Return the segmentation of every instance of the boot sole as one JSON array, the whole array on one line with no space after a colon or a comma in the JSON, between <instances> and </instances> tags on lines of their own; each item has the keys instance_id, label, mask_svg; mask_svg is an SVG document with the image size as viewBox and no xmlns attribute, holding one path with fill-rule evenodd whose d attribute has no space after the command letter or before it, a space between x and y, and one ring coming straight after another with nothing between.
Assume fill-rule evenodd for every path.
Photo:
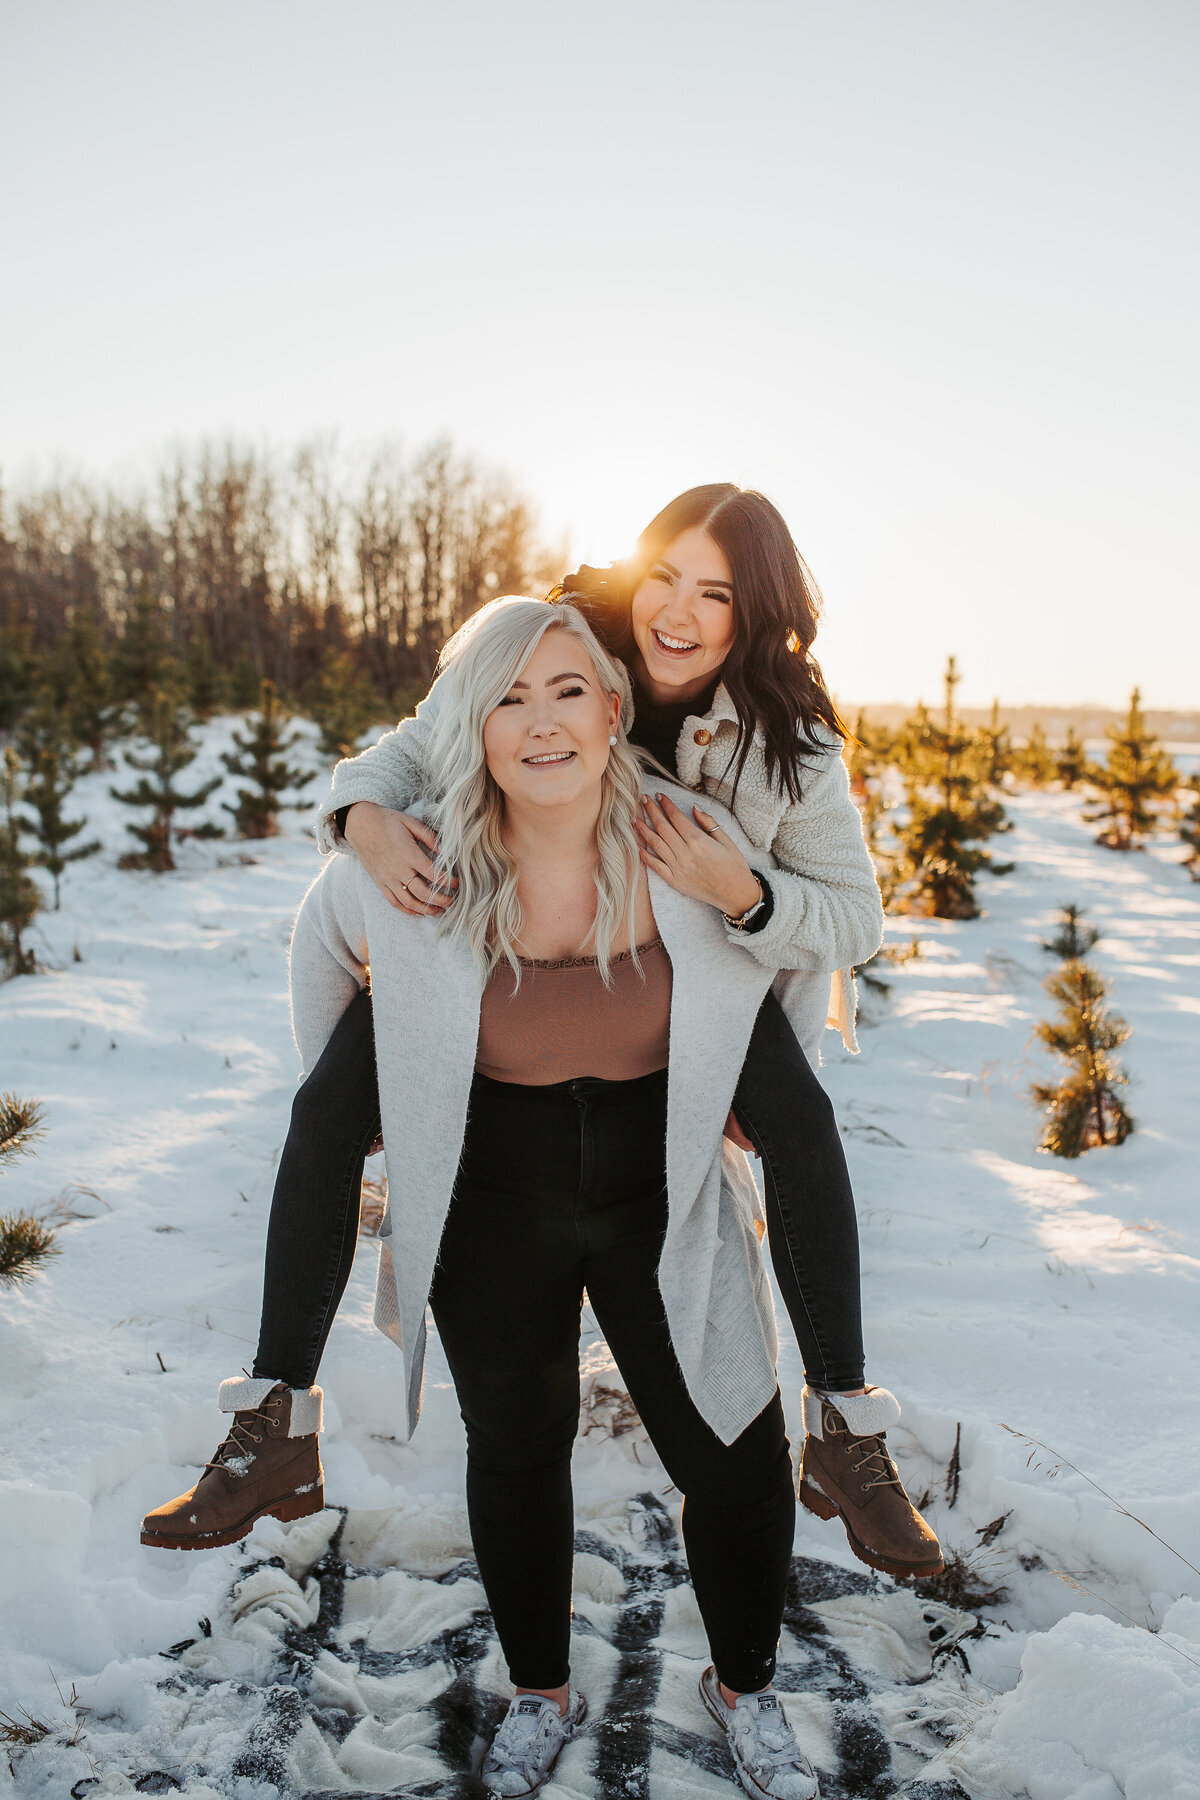
<instances>
[{"instance_id":1,"label":"boot sole","mask_svg":"<svg viewBox=\"0 0 1200 1800\"><path fill-rule=\"evenodd\" d=\"M920 1578L936 1576L944 1571L944 1561L940 1556L935 1563L916 1564L886 1557L862 1544L855 1534L838 1505L807 1483L802 1482L799 1489L799 1498L806 1509L822 1519L839 1518L843 1524L851 1549L859 1560L879 1572L898 1577L913 1577Z\"/></svg>"},{"instance_id":2,"label":"boot sole","mask_svg":"<svg viewBox=\"0 0 1200 1800\"><path fill-rule=\"evenodd\" d=\"M291 1522L318 1512L324 1509L323 1485L319 1485L312 1492L296 1495L267 1504L253 1511L236 1526L221 1532L206 1534L174 1535L168 1533L142 1530L139 1541L146 1546L189 1551L230 1545L240 1541L261 1517L273 1517L283 1522Z\"/></svg>"}]
</instances>

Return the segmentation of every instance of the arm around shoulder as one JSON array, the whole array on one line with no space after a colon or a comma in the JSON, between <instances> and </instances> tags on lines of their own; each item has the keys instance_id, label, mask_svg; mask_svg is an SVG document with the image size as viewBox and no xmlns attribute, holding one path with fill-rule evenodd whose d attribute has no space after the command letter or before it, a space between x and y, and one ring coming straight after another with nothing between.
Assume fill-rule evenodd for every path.
<instances>
[{"instance_id":1,"label":"arm around shoulder","mask_svg":"<svg viewBox=\"0 0 1200 1800\"><path fill-rule=\"evenodd\" d=\"M364 800L402 812L410 812L425 791L428 772L427 753L428 737L443 705L436 680L425 699L419 704L413 717L403 720L376 743L354 757L340 760L334 768L331 790L320 807L317 835L318 847L324 853L348 848L334 817L343 809Z\"/></svg>"}]
</instances>

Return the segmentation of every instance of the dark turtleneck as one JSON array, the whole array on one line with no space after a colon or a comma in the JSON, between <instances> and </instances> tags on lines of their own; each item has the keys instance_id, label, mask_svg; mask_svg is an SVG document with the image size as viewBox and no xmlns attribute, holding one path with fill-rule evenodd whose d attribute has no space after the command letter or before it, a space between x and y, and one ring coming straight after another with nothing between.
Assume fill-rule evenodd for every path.
<instances>
[{"instance_id":1,"label":"dark turtleneck","mask_svg":"<svg viewBox=\"0 0 1200 1800\"><path fill-rule=\"evenodd\" d=\"M690 717L703 718L711 709L719 679L717 674L709 687L691 700L660 703L651 699L633 678L634 721L628 735L630 743L650 752L665 769L678 774L677 747L685 720ZM745 928L747 934L756 934L766 926L773 913L774 895L765 878L759 873L764 903L761 910Z\"/></svg>"},{"instance_id":2,"label":"dark turtleneck","mask_svg":"<svg viewBox=\"0 0 1200 1800\"><path fill-rule=\"evenodd\" d=\"M629 735L630 742L648 751L670 772L677 774L677 745L685 720L690 716L704 717L711 708L720 676L714 676L710 686L692 700L660 703L652 699L635 680L633 685L634 719Z\"/></svg>"}]
</instances>

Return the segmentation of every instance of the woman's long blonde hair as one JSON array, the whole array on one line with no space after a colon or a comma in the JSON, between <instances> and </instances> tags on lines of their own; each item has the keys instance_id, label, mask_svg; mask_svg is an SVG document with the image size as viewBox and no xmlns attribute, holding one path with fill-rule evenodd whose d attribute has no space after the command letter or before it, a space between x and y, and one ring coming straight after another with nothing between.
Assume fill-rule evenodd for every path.
<instances>
[{"instance_id":1,"label":"woman's long blonde hair","mask_svg":"<svg viewBox=\"0 0 1200 1800\"><path fill-rule=\"evenodd\" d=\"M558 629L578 641L590 659L603 690L621 697L621 717L601 783L601 802L596 829L596 914L578 953L595 955L604 982L610 985L609 958L624 923L636 963L635 916L640 874L639 848L633 826L640 802L639 763L625 736L633 713L627 670L604 649L576 607L510 595L489 602L447 641L438 664L444 703L428 743L432 825L439 835L438 874L456 876L459 885L453 902L440 917L440 929L452 939L465 937L485 981L501 960L508 960L519 984L521 971L516 947L525 921L518 897L516 868L502 838L503 794L488 771L483 736L486 719L503 700L547 632Z\"/></svg>"}]
</instances>

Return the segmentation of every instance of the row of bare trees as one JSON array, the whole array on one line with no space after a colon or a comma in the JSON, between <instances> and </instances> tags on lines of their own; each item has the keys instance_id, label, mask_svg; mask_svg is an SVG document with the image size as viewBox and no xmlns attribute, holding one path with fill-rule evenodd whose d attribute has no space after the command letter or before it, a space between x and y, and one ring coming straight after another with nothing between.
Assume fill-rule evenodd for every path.
<instances>
[{"instance_id":1,"label":"row of bare trees","mask_svg":"<svg viewBox=\"0 0 1200 1800\"><path fill-rule=\"evenodd\" d=\"M0 621L26 628L34 651L47 649L78 620L87 620L105 644L117 645L136 611L157 613L168 643L180 661L212 661L219 670L270 679L286 692L298 695L334 653L348 654L389 702L427 684L443 641L478 605L496 593L540 591L561 573L560 560L541 543L532 507L503 475L481 469L443 440L411 456L388 446L356 459L340 454L332 441L314 440L287 454L229 445L173 453L140 489L101 489L77 479L43 483L0 498Z\"/></svg>"}]
</instances>

